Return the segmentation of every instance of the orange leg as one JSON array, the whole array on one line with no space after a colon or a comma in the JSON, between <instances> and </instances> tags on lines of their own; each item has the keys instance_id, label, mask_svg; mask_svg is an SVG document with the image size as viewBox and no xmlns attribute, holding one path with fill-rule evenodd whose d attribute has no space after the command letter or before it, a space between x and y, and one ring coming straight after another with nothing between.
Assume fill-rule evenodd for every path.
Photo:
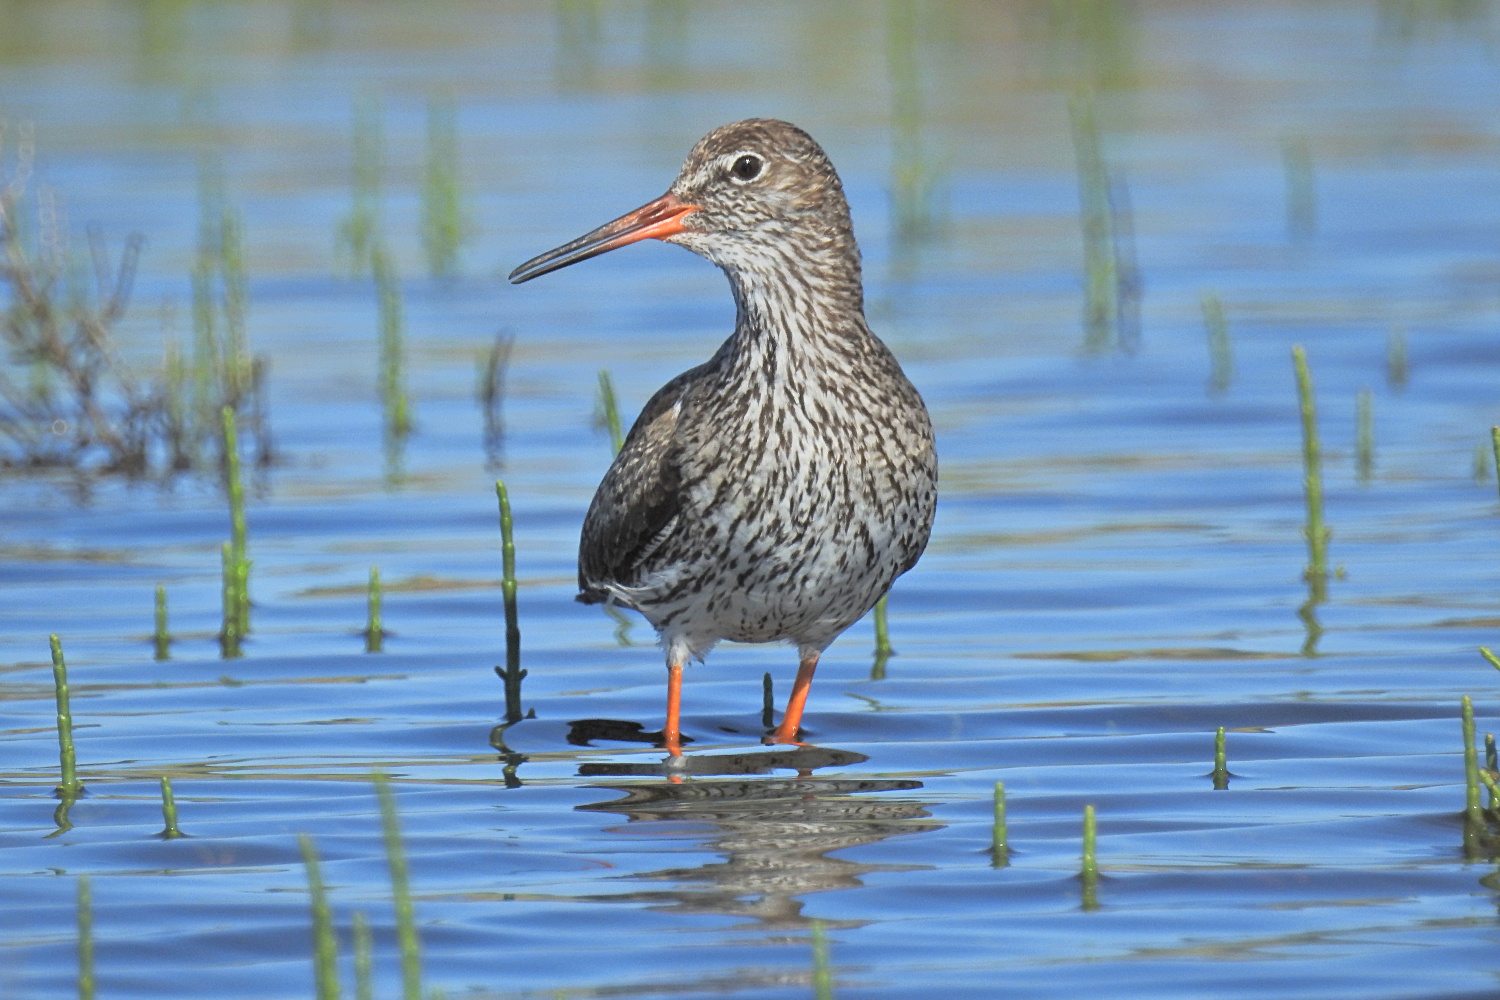
<instances>
[{"instance_id":1,"label":"orange leg","mask_svg":"<svg viewBox=\"0 0 1500 1000\"><path fill-rule=\"evenodd\" d=\"M662 732L663 746L671 756L678 757L682 756L680 741L680 708L682 685L683 667L681 663L668 663L668 689L666 723Z\"/></svg>"},{"instance_id":2,"label":"orange leg","mask_svg":"<svg viewBox=\"0 0 1500 1000\"><path fill-rule=\"evenodd\" d=\"M819 653L814 652L804 656L800 662L797 676L781 724L762 742L784 744L797 744L800 722L813 678L819 659Z\"/></svg>"}]
</instances>

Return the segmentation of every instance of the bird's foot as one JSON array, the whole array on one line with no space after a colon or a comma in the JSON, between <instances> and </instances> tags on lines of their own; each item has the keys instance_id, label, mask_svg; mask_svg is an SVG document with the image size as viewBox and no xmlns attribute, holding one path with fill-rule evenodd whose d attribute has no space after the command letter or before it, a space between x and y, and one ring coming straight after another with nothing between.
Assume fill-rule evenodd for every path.
<instances>
[{"instance_id":1,"label":"bird's foot","mask_svg":"<svg viewBox=\"0 0 1500 1000\"><path fill-rule=\"evenodd\" d=\"M780 727L767 733L761 738L761 744L767 746L784 745L801 747L808 745L798 738L801 734L800 729L789 733L785 732Z\"/></svg>"}]
</instances>

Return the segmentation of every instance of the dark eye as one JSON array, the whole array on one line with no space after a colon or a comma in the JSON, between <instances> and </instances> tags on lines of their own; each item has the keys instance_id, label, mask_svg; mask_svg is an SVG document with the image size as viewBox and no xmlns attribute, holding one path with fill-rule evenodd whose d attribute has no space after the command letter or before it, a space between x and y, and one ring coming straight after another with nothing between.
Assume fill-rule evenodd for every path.
<instances>
[{"instance_id":1,"label":"dark eye","mask_svg":"<svg viewBox=\"0 0 1500 1000\"><path fill-rule=\"evenodd\" d=\"M742 181L750 181L759 175L763 166L763 162L759 157L747 154L738 158L731 167L732 175Z\"/></svg>"}]
</instances>

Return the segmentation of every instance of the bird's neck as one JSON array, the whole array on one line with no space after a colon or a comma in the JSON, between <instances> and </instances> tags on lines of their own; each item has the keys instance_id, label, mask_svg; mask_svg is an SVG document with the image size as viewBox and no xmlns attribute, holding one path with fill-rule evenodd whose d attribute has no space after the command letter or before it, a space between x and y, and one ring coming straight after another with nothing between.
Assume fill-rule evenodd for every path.
<instances>
[{"instance_id":1,"label":"bird's neck","mask_svg":"<svg viewBox=\"0 0 1500 1000\"><path fill-rule=\"evenodd\" d=\"M788 247L769 251L757 267L726 268L737 307L736 331L726 345L733 368L741 375L783 382L811 366L848 365L855 357L865 354L873 338L864 319L862 282L858 252L850 246Z\"/></svg>"}]
</instances>

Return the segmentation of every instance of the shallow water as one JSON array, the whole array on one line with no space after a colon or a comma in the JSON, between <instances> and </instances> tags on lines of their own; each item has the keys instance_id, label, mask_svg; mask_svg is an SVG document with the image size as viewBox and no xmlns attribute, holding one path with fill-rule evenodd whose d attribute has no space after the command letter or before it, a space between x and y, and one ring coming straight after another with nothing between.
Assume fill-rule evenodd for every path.
<instances>
[{"instance_id":1,"label":"shallow water","mask_svg":"<svg viewBox=\"0 0 1500 1000\"><path fill-rule=\"evenodd\" d=\"M379 996L399 990L393 911L371 771L391 774L405 832L427 986L463 996L1479 997L1498 989L1496 866L1464 857L1458 697L1476 696L1481 730L1495 727L1497 676L1474 649L1500 640L1494 470L1475 478L1475 450L1500 418L1496 14L1490 4L635 4L48 3L0 2L0 100L9 119L35 122L39 180L60 192L74 226L149 237L127 335L132 357L155 358L164 310L185 327L201 153L217 156L248 233L253 348L271 358L270 415L282 463L257 478L249 510L254 631L240 660L218 657L219 545L230 529L217 486L0 478L0 996L75 996L75 875L92 875L99 996L313 996L308 900L296 833L312 834L324 861L350 996L350 918L362 910L374 925ZM678 248L640 245L515 289L499 277L513 265L660 193L702 131L750 113L797 120L823 141L844 175L866 259L870 317L927 398L939 430L943 497L931 549L891 595L892 659L877 664L868 621L832 646L812 690L806 749L761 748L763 672L784 698L795 667L790 649L726 645L688 673L684 769L635 736L660 727L664 677L650 631L572 602L576 532L610 447L590 421L598 369L611 370L626 411L714 349L733 321L722 277ZM349 209L351 107L360 94L382 99L386 141L385 229L403 274L416 430L394 468L381 455L372 285L339 276L334 233ZM1087 350L1077 176L1067 95L1093 87L1109 165L1128 192L1142 290L1139 340ZM496 504L473 395L474 359L500 328L514 332L503 468L515 512L527 719L505 728ZM424 278L417 218L428 95L454 96L471 240L455 280ZM1298 408L1289 349L1305 343L1318 390L1334 568L1327 601L1308 607ZM84 796L54 837L56 758L47 633L67 646ZM1233 383L1215 393L1198 297L1210 289L1224 298L1235 353ZM1289 220L1285 141L1311 150L1315 221ZM374 564L387 582L385 653L363 653L364 578ZM1355 475L1355 393L1373 389L1377 451L1370 481ZM1099 815L1097 908L1085 908L1078 868L1084 805ZM171 596L173 659L150 659L152 590ZM1011 863L991 865L991 793L1008 788ZM172 777L185 839L160 840L159 777ZM1215 727L1228 728L1230 789L1215 792L1209 775ZM1387 335L1399 326L1410 347L1409 377L1387 372ZM831 985L819 985L812 922L825 928Z\"/></svg>"}]
</instances>

